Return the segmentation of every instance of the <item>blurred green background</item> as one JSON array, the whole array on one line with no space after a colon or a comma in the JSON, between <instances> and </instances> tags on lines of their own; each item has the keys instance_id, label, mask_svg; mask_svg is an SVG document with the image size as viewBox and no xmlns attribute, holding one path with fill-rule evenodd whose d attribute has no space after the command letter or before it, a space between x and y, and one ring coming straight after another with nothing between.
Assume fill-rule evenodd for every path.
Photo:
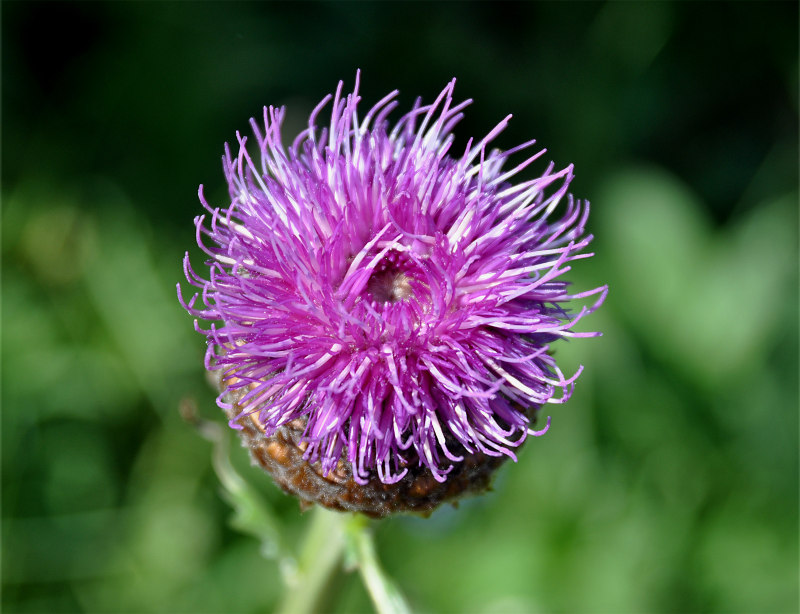
<instances>
[{"instance_id":1,"label":"blurred green background","mask_svg":"<svg viewBox=\"0 0 800 614\"><path fill-rule=\"evenodd\" d=\"M579 289L610 283L609 300L583 327L604 331L605 337L562 344L556 351L566 366L587 366L571 403L552 409L553 427L501 470L492 493L423 518L391 518L377 526L378 549L385 566L419 612L797 612L798 603L798 3L426 3L4 2L2 6L2 608L4 612L254 613L271 611L282 591L277 563L261 558L257 541L234 530L210 463L211 446L179 417L181 403L222 422L200 365L204 344L174 296L185 249L201 260L193 246L198 184L204 183L212 203L226 205L221 146L266 104L288 104L287 134L295 133L314 104L343 78L348 88L360 66L365 104L398 87L404 109L420 94L429 100L455 75L458 97L476 99L459 128L457 145L484 134L509 112L516 116L498 143L505 148L536 136L557 165L576 164L573 193L592 201L596 258L578 264L573 277ZM308 518L249 463L237 445L233 461L274 507L290 544L295 544ZM370 603L357 575L342 573L326 611L369 612Z\"/></svg>"}]
</instances>

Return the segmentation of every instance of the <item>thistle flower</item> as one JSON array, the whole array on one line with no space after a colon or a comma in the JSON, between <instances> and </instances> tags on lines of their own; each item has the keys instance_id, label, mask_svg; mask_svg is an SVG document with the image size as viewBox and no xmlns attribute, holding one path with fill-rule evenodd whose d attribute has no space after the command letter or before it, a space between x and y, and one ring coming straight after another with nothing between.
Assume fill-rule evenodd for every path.
<instances>
[{"instance_id":1,"label":"thistle flower","mask_svg":"<svg viewBox=\"0 0 800 614\"><path fill-rule=\"evenodd\" d=\"M181 304L194 316L213 322L207 330L195 327L207 337L206 368L219 373L220 404L259 462L283 488L304 500L380 516L400 510L426 511L465 492L486 490L491 472L530 436L546 432L532 428L543 404L566 402L582 369L567 378L550 353L550 344L559 338L596 336L572 330L576 323L602 303L607 287L573 294L561 276L570 270L569 262L593 255L583 251L593 238L583 233L590 206L567 195L573 166L557 171L551 162L540 177L511 184L513 178L546 152L541 149L506 171L509 157L534 145L532 140L505 152L486 148L509 122L510 114L477 143L470 140L462 156L451 156L452 130L471 100L453 104L453 79L429 106L420 101L392 127L387 119L396 104L394 91L359 118L358 74L353 93L343 96L341 82L333 98L330 125L319 130L316 125L330 94L312 111L307 127L287 149L281 142L285 108L264 108L263 127L250 120L259 155L251 157L246 138L237 133L238 154L226 147L223 164L232 202L225 209L209 206L200 187L199 199L208 213L195 219L198 243L208 256L208 280L193 271L187 253L183 267L188 281L202 291ZM564 303L594 295L595 303L572 314Z\"/></svg>"}]
</instances>

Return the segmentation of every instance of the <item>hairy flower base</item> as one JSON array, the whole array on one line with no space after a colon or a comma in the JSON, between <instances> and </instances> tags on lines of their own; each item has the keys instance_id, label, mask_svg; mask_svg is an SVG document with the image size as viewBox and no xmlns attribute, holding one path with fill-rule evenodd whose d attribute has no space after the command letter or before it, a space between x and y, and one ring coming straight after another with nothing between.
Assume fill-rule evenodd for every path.
<instances>
[{"instance_id":1,"label":"hairy flower base","mask_svg":"<svg viewBox=\"0 0 800 614\"><path fill-rule=\"evenodd\" d=\"M493 457L479 453L465 456L463 461L454 466L446 482L438 482L424 465L411 467L403 479L394 484L386 484L376 477L361 485L353 479L351 468L344 455L333 471L325 476L320 462L309 463L302 457L308 445L301 439L307 423L304 419L298 419L280 428L271 437L266 435L255 414L243 415L236 401L245 393L240 389L228 392L227 399L233 407L227 413L229 418L242 427L238 432L244 446L249 449L253 462L267 471L284 491L299 498L303 507L315 503L337 511L359 512L376 519L403 512L428 515L442 503L455 501L463 496L481 494L490 489L492 474L510 457L506 456Z\"/></svg>"}]
</instances>

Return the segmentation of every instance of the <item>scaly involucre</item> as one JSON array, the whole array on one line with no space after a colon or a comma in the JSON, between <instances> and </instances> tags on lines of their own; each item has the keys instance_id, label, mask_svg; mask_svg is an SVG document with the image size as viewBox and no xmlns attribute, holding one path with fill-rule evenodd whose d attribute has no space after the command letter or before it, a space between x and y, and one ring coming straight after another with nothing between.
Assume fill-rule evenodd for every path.
<instances>
[{"instance_id":1,"label":"scaly involucre","mask_svg":"<svg viewBox=\"0 0 800 614\"><path fill-rule=\"evenodd\" d=\"M385 97L358 120L358 76L353 93L343 97L341 82L333 99L330 126L318 131L316 122L330 95L315 108L305 129L287 150L281 143L284 108L264 108L263 129L251 119L259 155L253 159L238 132L238 156L226 146L223 162L232 202L226 209L209 206L200 187L200 199L208 214L195 218L199 246L210 256L208 281L192 270L187 253L184 263L187 279L201 290L203 308L196 307L197 293L183 306L196 317L216 322L202 332L207 338L206 368L221 370L229 391L246 389L235 407L258 421L267 436L298 418L304 422L305 459L330 473L344 459L360 484L377 475L384 484L399 481L411 465L424 465L440 483L465 454L509 455L529 436L544 433L530 428L541 405L568 400L579 372L567 378L549 352L549 343L559 338L597 335L572 331L575 323L602 303L606 287L572 295L562 277L592 239L583 233L590 206L567 195L573 166L555 171L552 162L540 177L512 184L515 175L545 153L542 149L509 170L502 169L509 156L533 145L533 140L507 151L487 151L487 145L507 126L510 114L478 143L469 142L462 157L451 157L452 130L470 101L453 104L454 79L430 106L418 103L392 127L387 122L397 91ZM592 295L598 296L593 305L571 315L563 303ZM230 411L224 391L217 403ZM565 194L558 219L550 219Z\"/></svg>"}]
</instances>

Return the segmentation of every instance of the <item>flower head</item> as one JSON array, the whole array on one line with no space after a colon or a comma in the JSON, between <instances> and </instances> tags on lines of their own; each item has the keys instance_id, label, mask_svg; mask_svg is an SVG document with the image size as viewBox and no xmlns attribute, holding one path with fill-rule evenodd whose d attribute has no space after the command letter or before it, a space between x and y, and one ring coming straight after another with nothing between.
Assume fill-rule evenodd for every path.
<instances>
[{"instance_id":1,"label":"flower head","mask_svg":"<svg viewBox=\"0 0 800 614\"><path fill-rule=\"evenodd\" d=\"M289 448L297 461L314 467L317 477L352 488L373 485L385 500L395 483L424 481L427 499L454 497L452 483L472 480L476 465L495 467L531 436L543 434L532 426L542 405L567 401L580 372L566 377L549 351L551 343L562 337L595 336L572 331L575 324L604 300L606 287L573 294L562 277L592 239L583 232L590 207L567 194L573 166L557 171L551 162L539 178L511 183L516 175L544 154L541 149L507 170L509 157L534 145L533 140L507 151L487 150L489 143L508 125L509 115L478 143L470 140L462 156L452 155L452 130L470 101L454 104L452 80L431 105L417 104L392 127L388 120L397 92L387 95L359 118L358 76L354 92L343 97L341 82L333 98L330 125L318 130L317 122L331 95L313 110L306 129L286 148L281 141L284 108L264 108L263 126L250 120L259 155L252 157L245 138L238 134L238 154L226 148L223 163L232 202L225 208L210 207L200 190L200 200L208 213L195 219L199 246L208 254L208 280L194 272L186 255L184 263L187 280L202 290L182 305L195 316L213 322L207 330L206 368L221 373L219 405L229 413L232 427L244 430L251 447L272 460L272 474ZM330 505L371 511L368 505L335 505L279 478L283 488ZM567 301L597 295L594 305L569 313Z\"/></svg>"}]
</instances>

